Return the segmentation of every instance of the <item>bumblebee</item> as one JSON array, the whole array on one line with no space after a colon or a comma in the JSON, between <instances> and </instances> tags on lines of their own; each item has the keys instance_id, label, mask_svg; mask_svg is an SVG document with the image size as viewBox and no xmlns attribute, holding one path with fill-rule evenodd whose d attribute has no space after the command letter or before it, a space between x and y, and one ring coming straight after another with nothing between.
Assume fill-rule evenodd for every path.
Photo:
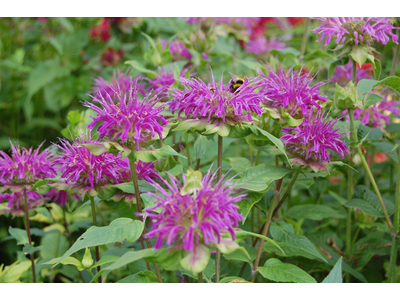
<instances>
[{"instance_id":1,"label":"bumblebee","mask_svg":"<svg viewBox=\"0 0 400 300\"><path fill-rule=\"evenodd\" d=\"M228 72L231 78L231 83L229 87L231 91L231 92L235 93L240 86L244 83L244 79L236 75L229 72Z\"/></svg>"}]
</instances>

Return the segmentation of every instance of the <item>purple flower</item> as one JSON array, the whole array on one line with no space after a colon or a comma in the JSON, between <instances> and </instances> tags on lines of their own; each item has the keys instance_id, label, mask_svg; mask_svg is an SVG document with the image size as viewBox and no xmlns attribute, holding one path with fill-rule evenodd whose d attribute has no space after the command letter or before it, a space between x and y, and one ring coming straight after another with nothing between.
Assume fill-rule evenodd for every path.
<instances>
[{"instance_id":1,"label":"purple flower","mask_svg":"<svg viewBox=\"0 0 400 300\"><path fill-rule=\"evenodd\" d=\"M171 85L175 83L175 80L174 75L166 70L164 70L160 67L159 66L159 71L158 76L152 79L148 79L150 86L147 90L148 91L152 91L154 90L157 95L161 98L165 98L167 96L167 92ZM180 75L183 76L185 75Z\"/></svg>"},{"instance_id":2,"label":"purple flower","mask_svg":"<svg viewBox=\"0 0 400 300\"><path fill-rule=\"evenodd\" d=\"M331 78L332 81L336 82L340 85L344 87L349 82L352 80L352 61L347 64L342 66L337 66L335 69L335 73ZM362 68L361 69L357 63L356 77L357 75L357 82L364 78L369 79L371 78L371 76L368 72L373 70L372 65L370 64L363 64Z\"/></svg>"},{"instance_id":3,"label":"purple flower","mask_svg":"<svg viewBox=\"0 0 400 300\"><path fill-rule=\"evenodd\" d=\"M76 184L78 186L93 188L97 186L112 183L119 183L122 178L121 169L123 167L121 156L106 152L96 156L85 147L79 146L83 144L96 143L96 141L91 141L91 136L89 132L86 137L83 135L71 144L67 139L60 139L60 145L56 145L61 151L58 158L54 161L59 165L59 169L62 173L60 177L65 179L66 183Z\"/></svg>"},{"instance_id":4,"label":"purple flower","mask_svg":"<svg viewBox=\"0 0 400 300\"><path fill-rule=\"evenodd\" d=\"M0 183L7 185L29 185L33 184L42 179L55 177L56 171L53 155L47 148L40 153L38 153L43 143L35 150L31 147L30 149L22 148L19 145L15 146L11 143L12 154L10 158L4 151L0 151Z\"/></svg>"},{"instance_id":5,"label":"purple flower","mask_svg":"<svg viewBox=\"0 0 400 300\"><path fill-rule=\"evenodd\" d=\"M162 138L163 125L169 122L161 115L162 110L162 106L158 106L158 100L156 96L150 99L150 95L146 96L144 100L139 100L137 88L124 92L116 92L113 99L107 93L105 97L101 96L98 98L93 98L93 103L85 101L83 105L97 112L97 116L92 117L93 121L87 127L92 130L99 122L103 122L99 126L97 130L99 134L99 139L106 137L117 142L122 142L128 145L132 146L136 145L137 151L142 142L148 142L157 134ZM99 103L101 107L94 105Z\"/></svg>"},{"instance_id":6,"label":"purple flower","mask_svg":"<svg viewBox=\"0 0 400 300\"><path fill-rule=\"evenodd\" d=\"M119 70L116 73L114 70L113 77L110 83L101 77L96 78L94 81L94 86L93 93L96 98L99 93L103 99L107 94L112 98L117 91L128 92L136 87L141 94L145 95L145 91L144 84L139 82L143 78L139 77L135 78L124 73Z\"/></svg>"},{"instance_id":7,"label":"purple flower","mask_svg":"<svg viewBox=\"0 0 400 300\"><path fill-rule=\"evenodd\" d=\"M0 214L5 213L11 213L14 215L24 214L24 190L21 190L17 192L5 193L0 193L0 203L4 201L8 202L8 209L0 212ZM43 195L39 194L34 191L26 190L27 197L27 201L29 209L33 209L43 202L44 202L45 198Z\"/></svg>"},{"instance_id":8,"label":"purple flower","mask_svg":"<svg viewBox=\"0 0 400 300\"><path fill-rule=\"evenodd\" d=\"M170 108L172 112L178 111L179 117L183 112L187 118L195 118L204 119L209 122L216 119L230 125L234 125L241 121L252 122L251 112L262 115L262 110L260 104L263 98L259 93L255 92L256 88L252 81L245 79L244 83L233 93L229 86L224 86L222 76L219 86L215 81L213 76L212 81L208 86L201 79L197 78L186 79L181 77L179 80L184 87L184 90L176 89L171 89L171 95L173 99L168 102Z\"/></svg>"},{"instance_id":9,"label":"purple flower","mask_svg":"<svg viewBox=\"0 0 400 300\"><path fill-rule=\"evenodd\" d=\"M383 18L373 17L375 18L365 17L329 17L325 18L314 18L324 23L313 30L313 33L321 34L321 38L317 42L322 41L325 37L325 45L329 44L332 38L336 38L336 44L341 44L348 43L358 45L367 43L369 47L372 42L379 42L385 45L390 39L387 35L391 36L394 43L398 43L398 38L392 31L399 28L393 26L389 21L388 17Z\"/></svg>"},{"instance_id":10,"label":"purple flower","mask_svg":"<svg viewBox=\"0 0 400 300\"><path fill-rule=\"evenodd\" d=\"M149 238L157 237L155 248L160 249L164 239L169 247L172 243L177 243L177 247L182 247L187 251L193 251L199 244L204 245L215 245L221 243L221 234L229 232L233 240L235 240L235 235L234 226L238 226L238 222L244 218L237 212L238 208L235 203L241 201L246 195L231 196L236 191L229 180L222 184L224 176L212 187L212 182L215 176L209 172L202 179L198 190L194 191L193 194L183 193L183 187L177 179L168 174L171 184L166 180L162 180L167 189L165 189L155 182L154 184L161 195L157 195L149 192L148 194L157 199L155 207L146 209L147 216L153 220L152 228L144 237ZM184 187L187 182L187 178L183 175ZM159 214L152 212L156 209L161 209Z\"/></svg>"},{"instance_id":11,"label":"purple flower","mask_svg":"<svg viewBox=\"0 0 400 300\"><path fill-rule=\"evenodd\" d=\"M170 50L172 55L175 60L183 58L185 58L189 60L193 57L192 56L189 50L188 50L183 42L179 40L174 40L169 43Z\"/></svg>"},{"instance_id":12,"label":"purple flower","mask_svg":"<svg viewBox=\"0 0 400 300\"><path fill-rule=\"evenodd\" d=\"M277 40L272 38L268 41L266 37L262 36L260 36L255 39L251 39L246 46L246 50L248 53L252 53L259 54L267 52L274 49L283 49L287 46L285 44L280 42Z\"/></svg>"},{"instance_id":13,"label":"purple flower","mask_svg":"<svg viewBox=\"0 0 400 300\"><path fill-rule=\"evenodd\" d=\"M321 170L328 171L324 164L329 163L332 154L329 150L333 151L339 154L340 158L343 159L344 155L348 153L348 147L339 139L346 133L338 133L339 128L335 129L332 127L337 123L338 119L327 121L327 114L324 118L324 113L319 110L315 116L310 112L300 126L292 128L282 128L282 132L286 134L281 137L288 152L294 158L292 163L297 163L301 165L308 165L315 171Z\"/></svg>"},{"instance_id":14,"label":"purple flower","mask_svg":"<svg viewBox=\"0 0 400 300\"><path fill-rule=\"evenodd\" d=\"M312 87L311 84L313 77L311 73L303 73L302 70L293 70L293 68L289 69L286 74L283 68L279 68L276 73L271 67L267 76L260 70L260 74L262 77L259 84L260 88L260 92L266 99L265 106L275 109L280 115L280 109L282 109L296 119L300 119L310 111L321 108L317 101L321 101L324 102L328 100L320 90L320 88L327 82L325 81L319 82Z\"/></svg>"},{"instance_id":15,"label":"purple flower","mask_svg":"<svg viewBox=\"0 0 400 300\"><path fill-rule=\"evenodd\" d=\"M382 101L375 104L364 110L360 108L358 108L354 111L354 115L355 119L359 119L363 124L371 127L378 128L382 129L389 124L391 120L389 114L392 113L397 116L400 116L400 108L394 106L400 104L400 101ZM341 113L342 116L346 116L349 121L348 113L347 109Z\"/></svg>"},{"instance_id":16,"label":"purple flower","mask_svg":"<svg viewBox=\"0 0 400 300\"><path fill-rule=\"evenodd\" d=\"M78 201L82 199L81 198L78 194L75 193L70 196L69 195L67 191L55 189L56 188L53 188L48 192L43 195L51 200L52 200L61 207L67 206L66 205L69 197L70 198L71 198Z\"/></svg>"}]
</instances>

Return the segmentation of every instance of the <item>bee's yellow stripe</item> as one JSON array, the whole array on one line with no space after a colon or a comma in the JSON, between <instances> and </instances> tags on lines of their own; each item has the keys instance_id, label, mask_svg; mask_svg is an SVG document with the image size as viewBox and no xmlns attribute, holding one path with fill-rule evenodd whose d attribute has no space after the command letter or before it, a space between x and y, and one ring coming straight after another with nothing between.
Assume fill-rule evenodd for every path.
<instances>
[{"instance_id":1,"label":"bee's yellow stripe","mask_svg":"<svg viewBox=\"0 0 400 300\"><path fill-rule=\"evenodd\" d=\"M242 84L240 83L236 83L238 84L234 84L233 86L235 89L240 87Z\"/></svg>"}]
</instances>

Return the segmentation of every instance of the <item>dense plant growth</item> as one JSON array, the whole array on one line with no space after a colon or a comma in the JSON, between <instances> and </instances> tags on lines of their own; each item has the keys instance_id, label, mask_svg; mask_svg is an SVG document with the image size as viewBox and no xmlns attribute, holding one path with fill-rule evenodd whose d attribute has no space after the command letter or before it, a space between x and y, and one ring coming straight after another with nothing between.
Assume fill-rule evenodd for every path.
<instances>
[{"instance_id":1,"label":"dense plant growth","mask_svg":"<svg viewBox=\"0 0 400 300\"><path fill-rule=\"evenodd\" d=\"M0 18L0 166L0 282L372 282L400 282L399 249L400 225L400 79L398 38L400 22L399 18L220 18Z\"/></svg>"}]
</instances>

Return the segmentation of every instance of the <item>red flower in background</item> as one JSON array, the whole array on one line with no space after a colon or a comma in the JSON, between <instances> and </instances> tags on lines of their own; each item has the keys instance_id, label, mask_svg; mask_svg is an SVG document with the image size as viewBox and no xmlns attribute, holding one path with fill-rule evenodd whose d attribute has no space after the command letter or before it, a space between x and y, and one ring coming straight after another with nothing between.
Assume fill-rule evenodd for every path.
<instances>
[{"instance_id":1,"label":"red flower in background","mask_svg":"<svg viewBox=\"0 0 400 300\"><path fill-rule=\"evenodd\" d=\"M100 24L92 28L91 27L90 33L93 39L98 40L96 39L100 39L105 42L109 40L111 37L111 35L110 24L106 18L104 18L100 23Z\"/></svg>"},{"instance_id":2,"label":"red flower in background","mask_svg":"<svg viewBox=\"0 0 400 300\"><path fill-rule=\"evenodd\" d=\"M385 162L389 159L388 158L387 154L383 153L375 153L374 158L374 163L379 163L377 164ZM371 154L369 154L368 157L368 164L371 165Z\"/></svg>"},{"instance_id":3,"label":"red flower in background","mask_svg":"<svg viewBox=\"0 0 400 300\"><path fill-rule=\"evenodd\" d=\"M120 24L125 18L126 20L126 17L104 17L104 20L108 22L110 24L114 26L116 26Z\"/></svg>"},{"instance_id":4,"label":"red flower in background","mask_svg":"<svg viewBox=\"0 0 400 300\"><path fill-rule=\"evenodd\" d=\"M294 26L302 23L303 21L304 23L305 17L288 17L287 19L292 26Z\"/></svg>"},{"instance_id":5,"label":"red flower in background","mask_svg":"<svg viewBox=\"0 0 400 300\"><path fill-rule=\"evenodd\" d=\"M104 52L102 54L102 60L105 65L114 65L118 63L118 62L122 60L124 55L121 49L116 50L110 47L108 47L108 49Z\"/></svg>"}]
</instances>

